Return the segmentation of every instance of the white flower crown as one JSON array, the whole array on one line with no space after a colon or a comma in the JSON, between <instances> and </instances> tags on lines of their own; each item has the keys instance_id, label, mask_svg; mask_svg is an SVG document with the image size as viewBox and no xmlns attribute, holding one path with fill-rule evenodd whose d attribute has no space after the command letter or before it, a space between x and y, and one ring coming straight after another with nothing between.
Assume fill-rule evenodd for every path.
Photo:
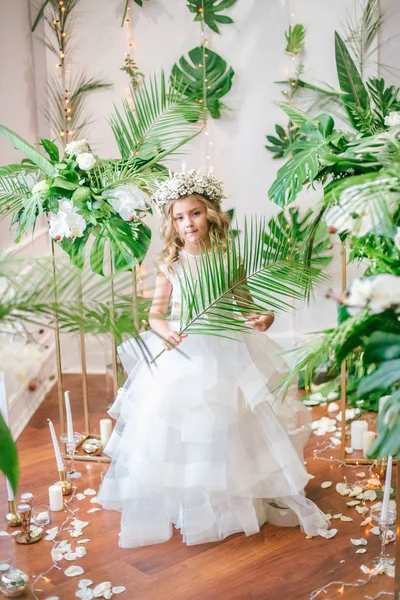
<instances>
[{"instance_id":1,"label":"white flower crown","mask_svg":"<svg viewBox=\"0 0 400 600\"><path fill-rule=\"evenodd\" d=\"M161 214L167 204L176 199L196 193L203 196L219 208L222 200L225 196L223 190L222 183L210 174L205 175L193 170L187 172L177 173L170 173L168 179L163 182L151 198L155 203Z\"/></svg>"}]
</instances>

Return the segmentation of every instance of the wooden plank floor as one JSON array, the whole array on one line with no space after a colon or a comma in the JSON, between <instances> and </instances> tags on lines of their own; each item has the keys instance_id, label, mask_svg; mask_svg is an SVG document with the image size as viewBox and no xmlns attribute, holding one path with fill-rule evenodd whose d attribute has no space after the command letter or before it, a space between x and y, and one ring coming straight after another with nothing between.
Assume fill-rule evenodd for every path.
<instances>
[{"instance_id":1,"label":"wooden plank floor","mask_svg":"<svg viewBox=\"0 0 400 600\"><path fill-rule=\"evenodd\" d=\"M350 483L356 481L356 471L366 470L337 467L336 463L314 460L312 451L322 439L314 435L306 449L307 468L315 477L308 486L307 494L326 513L340 513L352 515L354 522L333 521L338 533L331 541L320 538L307 539L298 528L278 528L266 523L259 534L247 537L243 534L235 534L221 542L187 547L182 544L179 532L167 543L136 549L122 549L118 547L119 513L102 510L88 514L87 510L94 507L89 497L81 501L74 498L69 505L73 509L80 508L75 517L90 522L84 531L84 537L89 539L86 556L72 563L64 560L59 563L60 570L54 568L35 585L35 596L30 592L25 596L42 600L55 596L62 600L73 600L79 579L90 578L94 582L111 581L113 585L126 586L126 591L119 598L127 600L307 600L313 590L332 581L355 582L366 577L360 570L362 563L371 566L372 558L379 553L379 539L359 524L363 518L345 504L347 499L338 495L333 488L321 489L324 480L342 481L345 475ZM59 434L57 396L54 388L18 439L18 447L21 466L20 492L31 491L35 496L33 504L48 503L47 489L56 479L55 461L46 418L52 419ZM52 542L43 540L29 547L14 545L14 565L27 573L32 579L52 566L50 554ZM340 589L339 584L331 587L328 594L320 593L317 598L356 600L372 597L380 591L394 591L394 580L385 575L373 578L367 587ZM92 407L92 434L98 427L99 419L105 416L106 405L104 376L91 375L89 379L90 402ZM82 492L88 487L97 489L107 464L81 462L77 465L84 475L77 482L77 492ZM65 388L70 389L75 429L83 430L80 376L68 374L65 378ZM350 537L368 538L367 554L355 554L356 549L350 542ZM68 579L62 571L74 564L82 566L86 572L81 577ZM0 477L0 516L6 513L6 494L4 478ZM69 513L52 513L52 526L61 524ZM74 549L76 541L65 531L59 539L69 539ZM393 543L389 551L394 552Z\"/></svg>"}]
</instances>

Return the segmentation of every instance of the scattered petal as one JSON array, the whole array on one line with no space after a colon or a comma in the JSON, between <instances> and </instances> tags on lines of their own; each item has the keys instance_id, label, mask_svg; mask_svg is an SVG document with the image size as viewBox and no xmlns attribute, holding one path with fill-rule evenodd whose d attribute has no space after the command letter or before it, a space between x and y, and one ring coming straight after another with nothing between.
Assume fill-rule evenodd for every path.
<instances>
[{"instance_id":1,"label":"scattered petal","mask_svg":"<svg viewBox=\"0 0 400 600\"><path fill-rule=\"evenodd\" d=\"M317 532L318 534L326 539L330 539L336 535L338 530L336 529L324 530L326 529L319 529L318 527Z\"/></svg>"},{"instance_id":2,"label":"scattered petal","mask_svg":"<svg viewBox=\"0 0 400 600\"><path fill-rule=\"evenodd\" d=\"M85 539L80 540L76 543L80 544L84 544L90 541L90 539L89 538L85 538Z\"/></svg>"},{"instance_id":3,"label":"scattered petal","mask_svg":"<svg viewBox=\"0 0 400 600\"><path fill-rule=\"evenodd\" d=\"M94 588L93 592L93 596L94 598L98 598L102 597L105 593L111 591L112 583L108 581L99 584Z\"/></svg>"},{"instance_id":4,"label":"scattered petal","mask_svg":"<svg viewBox=\"0 0 400 600\"><path fill-rule=\"evenodd\" d=\"M353 452L353 448L351 447L345 447L345 453L348 454L352 454Z\"/></svg>"},{"instance_id":5,"label":"scattered petal","mask_svg":"<svg viewBox=\"0 0 400 600\"><path fill-rule=\"evenodd\" d=\"M359 514L363 515L369 511L368 507L364 506L356 506L355 509Z\"/></svg>"},{"instance_id":6,"label":"scattered petal","mask_svg":"<svg viewBox=\"0 0 400 600\"><path fill-rule=\"evenodd\" d=\"M361 501L359 500L351 500L353 501L346 502L346 505L350 507L353 507L361 503Z\"/></svg>"},{"instance_id":7,"label":"scattered petal","mask_svg":"<svg viewBox=\"0 0 400 600\"><path fill-rule=\"evenodd\" d=\"M360 526L364 526L371 523L372 522L372 518L371 517L367 517L360 525Z\"/></svg>"},{"instance_id":8,"label":"scattered petal","mask_svg":"<svg viewBox=\"0 0 400 600\"><path fill-rule=\"evenodd\" d=\"M332 486L332 481L325 481L321 483L321 488L328 488Z\"/></svg>"},{"instance_id":9,"label":"scattered petal","mask_svg":"<svg viewBox=\"0 0 400 600\"><path fill-rule=\"evenodd\" d=\"M4 531L0 531L0 537L4 537L8 536L7 537L9 536L8 532L7 532L3 530Z\"/></svg>"},{"instance_id":10,"label":"scattered petal","mask_svg":"<svg viewBox=\"0 0 400 600\"><path fill-rule=\"evenodd\" d=\"M60 551L54 550L51 551L51 556L54 562L57 562L63 559L64 555L64 553Z\"/></svg>"},{"instance_id":11,"label":"scattered petal","mask_svg":"<svg viewBox=\"0 0 400 600\"><path fill-rule=\"evenodd\" d=\"M366 539L362 538L357 539L351 538L350 540L353 545L358 546L364 546L368 543Z\"/></svg>"},{"instance_id":12,"label":"scattered petal","mask_svg":"<svg viewBox=\"0 0 400 600\"><path fill-rule=\"evenodd\" d=\"M344 515L343 514L340 518L341 521L346 522L350 522L354 520L350 517Z\"/></svg>"},{"instance_id":13,"label":"scattered petal","mask_svg":"<svg viewBox=\"0 0 400 600\"><path fill-rule=\"evenodd\" d=\"M363 493L363 488L360 486L355 486L351 491L349 495L351 497L353 497L358 496L358 495Z\"/></svg>"},{"instance_id":14,"label":"scattered petal","mask_svg":"<svg viewBox=\"0 0 400 600\"><path fill-rule=\"evenodd\" d=\"M356 554L362 554L367 552L367 549L365 548L358 548L360 549L356 550Z\"/></svg>"},{"instance_id":15,"label":"scattered petal","mask_svg":"<svg viewBox=\"0 0 400 600\"><path fill-rule=\"evenodd\" d=\"M350 488L348 488L347 484L342 482L338 482L340 483L337 483L335 488L337 492L341 495L345 496L350 494L351 491Z\"/></svg>"},{"instance_id":16,"label":"scattered petal","mask_svg":"<svg viewBox=\"0 0 400 600\"><path fill-rule=\"evenodd\" d=\"M338 513L338 514L333 515L333 519L340 519L342 515L342 513Z\"/></svg>"},{"instance_id":17,"label":"scattered petal","mask_svg":"<svg viewBox=\"0 0 400 600\"><path fill-rule=\"evenodd\" d=\"M81 598L81 600L92 600L93 596L93 591L89 588L86 587L79 589L75 594L76 597Z\"/></svg>"},{"instance_id":18,"label":"scattered petal","mask_svg":"<svg viewBox=\"0 0 400 600\"><path fill-rule=\"evenodd\" d=\"M330 403L327 409L328 412L334 412L340 409L340 406L335 402L330 402ZM336 399L337 397L336 393L334 393L330 392L327 397L329 398L327 399ZM333 396L330 397L331 394L333 394Z\"/></svg>"},{"instance_id":19,"label":"scattered petal","mask_svg":"<svg viewBox=\"0 0 400 600\"><path fill-rule=\"evenodd\" d=\"M87 587L93 584L93 581L89 579L81 579L78 584L78 587L81 588Z\"/></svg>"},{"instance_id":20,"label":"scattered petal","mask_svg":"<svg viewBox=\"0 0 400 600\"><path fill-rule=\"evenodd\" d=\"M93 489L92 488L88 488L83 492L85 496L95 496L97 492Z\"/></svg>"},{"instance_id":21,"label":"scattered petal","mask_svg":"<svg viewBox=\"0 0 400 600\"><path fill-rule=\"evenodd\" d=\"M88 513L92 513L96 512L100 510L100 508L96 507L90 509L86 512Z\"/></svg>"},{"instance_id":22,"label":"scattered petal","mask_svg":"<svg viewBox=\"0 0 400 600\"><path fill-rule=\"evenodd\" d=\"M370 529L370 533L372 533L374 535L379 535L380 533L379 527L377 526L374 527Z\"/></svg>"},{"instance_id":23,"label":"scattered petal","mask_svg":"<svg viewBox=\"0 0 400 600\"><path fill-rule=\"evenodd\" d=\"M377 499L377 495L375 490L369 489L371 490L366 490L363 494L363 499L370 501L374 501Z\"/></svg>"},{"instance_id":24,"label":"scattered petal","mask_svg":"<svg viewBox=\"0 0 400 600\"><path fill-rule=\"evenodd\" d=\"M17 530L13 532L9 535L13 536L17 536L20 532L21 534L21 530Z\"/></svg>"},{"instance_id":25,"label":"scattered petal","mask_svg":"<svg viewBox=\"0 0 400 600\"><path fill-rule=\"evenodd\" d=\"M333 444L334 446L338 446L342 443L341 442L337 437L331 437L330 440Z\"/></svg>"},{"instance_id":26,"label":"scattered petal","mask_svg":"<svg viewBox=\"0 0 400 600\"><path fill-rule=\"evenodd\" d=\"M64 571L64 574L69 577L79 576L80 575L84 573L84 569L82 567L78 566L71 566Z\"/></svg>"},{"instance_id":27,"label":"scattered petal","mask_svg":"<svg viewBox=\"0 0 400 600\"><path fill-rule=\"evenodd\" d=\"M327 520L328 520L332 519L332 515L329 513L325 513L325 516Z\"/></svg>"},{"instance_id":28,"label":"scattered petal","mask_svg":"<svg viewBox=\"0 0 400 600\"><path fill-rule=\"evenodd\" d=\"M103 598L106 600L110 600L111 599L113 594L111 590L104 592Z\"/></svg>"},{"instance_id":29,"label":"scattered petal","mask_svg":"<svg viewBox=\"0 0 400 600\"><path fill-rule=\"evenodd\" d=\"M72 561L76 560L77 556L78 555L74 552L69 552L64 555L65 560Z\"/></svg>"},{"instance_id":30,"label":"scattered petal","mask_svg":"<svg viewBox=\"0 0 400 600\"><path fill-rule=\"evenodd\" d=\"M54 540L58 533L58 526L56 526L46 531L46 535L44 539L47 541L54 541Z\"/></svg>"},{"instance_id":31,"label":"scattered petal","mask_svg":"<svg viewBox=\"0 0 400 600\"><path fill-rule=\"evenodd\" d=\"M82 558L87 552L86 548L83 546L79 546L78 548L77 546L75 553L78 558Z\"/></svg>"},{"instance_id":32,"label":"scattered petal","mask_svg":"<svg viewBox=\"0 0 400 600\"><path fill-rule=\"evenodd\" d=\"M113 587L111 591L115 594L119 594L125 591L127 589L123 586L115 586L117 587Z\"/></svg>"},{"instance_id":33,"label":"scattered petal","mask_svg":"<svg viewBox=\"0 0 400 600\"><path fill-rule=\"evenodd\" d=\"M78 519L74 519L71 523L72 526L76 529L80 529L80 530L86 527L89 523L89 522L82 521Z\"/></svg>"},{"instance_id":34,"label":"scattered petal","mask_svg":"<svg viewBox=\"0 0 400 600\"><path fill-rule=\"evenodd\" d=\"M83 493L79 493L76 495L76 499L80 501L85 499L86 497Z\"/></svg>"},{"instance_id":35,"label":"scattered petal","mask_svg":"<svg viewBox=\"0 0 400 600\"><path fill-rule=\"evenodd\" d=\"M76 538L74 537L78 537L84 534L83 533L81 530L72 530L74 531L70 531L70 536Z\"/></svg>"},{"instance_id":36,"label":"scattered petal","mask_svg":"<svg viewBox=\"0 0 400 600\"><path fill-rule=\"evenodd\" d=\"M358 472L356 475L356 477L361 478L365 478L366 476L365 472Z\"/></svg>"},{"instance_id":37,"label":"scattered petal","mask_svg":"<svg viewBox=\"0 0 400 600\"><path fill-rule=\"evenodd\" d=\"M371 572L369 568L365 565L361 565L360 569L363 573L368 574Z\"/></svg>"},{"instance_id":38,"label":"scattered petal","mask_svg":"<svg viewBox=\"0 0 400 600\"><path fill-rule=\"evenodd\" d=\"M90 499L90 503L98 503L97 496L94 497Z\"/></svg>"}]
</instances>

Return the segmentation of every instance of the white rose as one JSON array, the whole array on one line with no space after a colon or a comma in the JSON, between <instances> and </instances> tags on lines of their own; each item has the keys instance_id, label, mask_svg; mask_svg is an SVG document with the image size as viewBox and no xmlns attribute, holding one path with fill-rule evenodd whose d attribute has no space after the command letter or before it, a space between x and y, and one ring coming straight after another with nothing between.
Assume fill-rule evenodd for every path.
<instances>
[{"instance_id":1,"label":"white rose","mask_svg":"<svg viewBox=\"0 0 400 600\"><path fill-rule=\"evenodd\" d=\"M394 243L396 248L400 251L400 227L398 227L397 230L397 232L394 238Z\"/></svg>"},{"instance_id":2,"label":"white rose","mask_svg":"<svg viewBox=\"0 0 400 600\"><path fill-rule=\"evenodd\" d=\"M368 306L370 310L373 314L378 314L389 309L394 309L397 313L400 308L400 277L390 274L382 274L376 276L373 280L373 287Z\"/></svg>"},{"instance_id":3,"label":"white rose","mask_svg":"<svg viewBox=\"0 0 400 600\"><path fill-rule=\"evenodd\" d=\"M384 121L385 123L388 127L392 127L399 126L400 124L400 111L392 111L389 115L385 117Z\"/></svg>"},{"instance_id":4,"label":"white rose","mask_svg":"<svg viewBox=\"0 0 400 600\"><path fill-rule=\"evenodd\" d=\"M348 312L351 316L355 316L361 312L362 310L366 308L373 292L373 280L369 278L358 279L353 282L349 290L349 292L345 302Z\"/></svg>"},{"instance_id":5,"label":"white rose","mask_svg":"<svg viewBox=\"0 0 400 600\"><path fill-rule=\"evenodd\" d=\"M93 167L96 162L96 160L92 153L86 152L84 152L77 155L76 158L79 168L82 170L88 171L93 168Z\"/></svg>"},{"instance_id":6,"label":"white rose","mask_svg":"<svg viewBox=\"0 0 400 600\"><path fill-rule=\"evenodd\" d=\"M147 211L147 195L135 185L131 184L124 184L111 190L107 190L102 193L102 196L106 198L109 203L124 221L130 221L135 215L138 210Z\"/></svg>"},{"instance_id":7,"label":"white rose","mask_svg":"<svg viewBox=\"0 0 400 600\"><path fill-rule=\"evenodd\" d=\"M76 141L74 141L67 144L65 150L65 154L69 155L70 156L76 156L82 153L85 153L89 151L89 146L88 142L84 139Z\"/></svg>"},{"instance_id":8,"label":"white rose","mask_svg":"<svg viewBox=\"0 0 400 600\"><path fill-rule=\"evenodd\" d=\"M49 186L44 180L37 183L32 187L31 191L33 195L36 194L46 195L49 190Z\"/></svg>"},{"instance_id":9,"label":"white rose","mask_svg":"<svg viewBox=\"0 0 400 600\"><path fill-rule=\"evenodd\" d=\"M50 213L50 225L49 234L54 239L61 240L65 238L81 237L86 227L86 222L82 216L78 214L76 209L71 201L67 200L59 201L59 209L58 213Z\"/></svg>"}]
</instances>

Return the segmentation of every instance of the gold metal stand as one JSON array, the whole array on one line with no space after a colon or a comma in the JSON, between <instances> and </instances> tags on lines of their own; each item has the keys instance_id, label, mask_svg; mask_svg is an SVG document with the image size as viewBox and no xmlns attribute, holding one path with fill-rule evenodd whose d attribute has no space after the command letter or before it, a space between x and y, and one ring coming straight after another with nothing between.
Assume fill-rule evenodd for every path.
<instances>
[{"instance_id":1,"label":"gold metal stand","mask_svg":"<svg viewBox=\"0 0 400 600\"><path fill-rule=\"evenodd\" d=\"M5 517L5 521L6 521L8 527L17 527L21 525L22 523L21 517L16 508L16 503L15 499L13 500L8 500L8 512Z\"/></svg>"},{"instance_id":2,"label":"gold metal stand","mask_svg":"<svg viewBox=\"0 0 400 600\"><path fill-rule=\"evenodd\" d=\"M86 435L89 435L90 428L89 417L88 394L87 374L86 351L85 338L84 331L81 324L79 333L80 337L81 367L82 371L82 385L83 403L84 415L85 431ZM79 272L78 291L78 301L80 309L81 315L82 313L83 294L82 289L82 276Z\"/></svg>"},{"instance_id":3,"label":"gold metal stand","mask_svg":"<svg viewBox=\"0 0 400 600\"><path fill-rule=\"evenodd\" d=\"M400 461L398 458L397 463L397 469L396 492L396 536L395 559L395 600L400 600Z\"/></svg>"},{"instance_id":4,"label":"gold metal stand","mask_svg":"<svg viewBox=\"0 0 400 600\"><path fill-rule=\"evenodd\" d=\"M62 368L61 357L60 330L57 313L56 310L54 315L55 325L55 343L56 355L57 377L57 384L58 398L60 422L60 426L61 432L65 431L65 417L64 413L63 390ZM51 243L52 255L53 281L54 289L54 299L56 304L58 303L56 271L55 252L55 245L53 239Z\"/></svg>"}]
</instances>

